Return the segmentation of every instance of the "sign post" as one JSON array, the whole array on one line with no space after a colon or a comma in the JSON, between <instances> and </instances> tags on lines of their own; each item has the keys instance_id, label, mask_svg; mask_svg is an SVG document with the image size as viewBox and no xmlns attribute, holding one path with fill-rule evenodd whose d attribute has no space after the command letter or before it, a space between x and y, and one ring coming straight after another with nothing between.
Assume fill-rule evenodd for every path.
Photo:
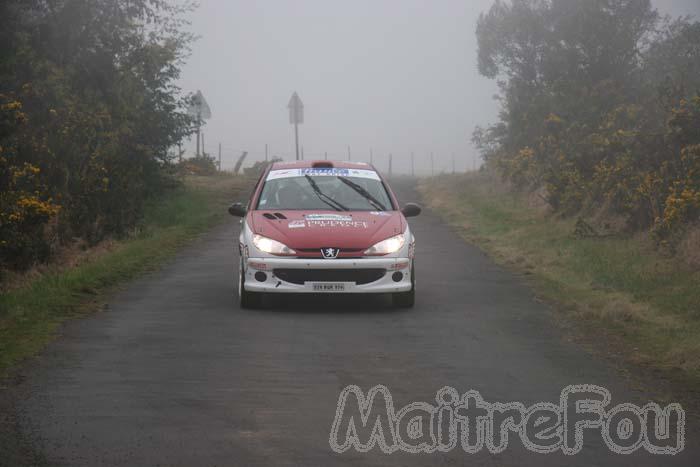
<instances>
[{"instance_id":1,"label":"sign post","mask_svg":"<svg viewBox=\"0 0 700 467\"><path fill-rule=\"evenodd\" d=\"M298 125L303 124L304 118L304 106L296 91L294 92L288 104L290 124L294 124L295 138L295 144L296 160L300 160L299 145Z\"/></svg>"},{"instance_id":2,"label":"sign post","mask_svg":"<svg viewBox=\"0 0 700 467\"><path fill-rule=\"evenodd\" d=\"M188 109L188 114L196 119L197 133L197 141L196 156L200 157L200 150L201 128L203 121L211 118L212 114L209 106L201 91L199 89L196 94L193 96L192 101Z\"/></svg>"}]
</instances>

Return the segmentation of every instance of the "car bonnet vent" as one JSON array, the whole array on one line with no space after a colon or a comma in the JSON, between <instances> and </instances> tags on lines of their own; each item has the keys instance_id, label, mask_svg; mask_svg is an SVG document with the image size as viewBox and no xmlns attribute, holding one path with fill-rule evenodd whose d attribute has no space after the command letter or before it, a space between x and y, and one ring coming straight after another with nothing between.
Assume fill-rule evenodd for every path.
<instances>
[{"instance_id":1,"label":"car bonnet vent","mask_svg":"<svg viewBox=\"0 0 700 467\"><path fill-rule=\"evenodd\" d=\"M277 219L275 215L268 213L266 213L262 215L268 219L272 220L276 220Z\"/></svg>"},{"instance_id":2,"label":"car bonnet vent","mask_svg":"<svg viewBox=\"0 0 700 467\"><path fill-rule=\"evenodd\" d=\"M288 218L283 214L278 212L274 214L275 217L279 219L285 220Z\"/></svg>"}]
</instances>

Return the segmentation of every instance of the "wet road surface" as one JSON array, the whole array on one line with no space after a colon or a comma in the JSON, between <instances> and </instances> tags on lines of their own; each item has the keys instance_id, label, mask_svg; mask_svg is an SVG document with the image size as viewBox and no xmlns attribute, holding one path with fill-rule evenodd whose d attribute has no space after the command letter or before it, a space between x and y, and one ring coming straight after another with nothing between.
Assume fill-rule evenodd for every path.
<instances>
[{"instance_id":1,"label":"wet road surface","mask_svg":"<svg viewBox=\"0 0 700 467\"><path fill-rule=\"evenodd\" d=\"M27 368L19 408L22 430L50 465L85 466L150 465L213 466L294 465L305 466L354 465L588 466L700 465L698 450L689 438L687 450L676 457L653 456L642 451L629 456L612 454L593 431L579 455L537 454L525 450L515 436L503 454L467 454L458 447L448 453L384 455L381 451L333 453L328 440L339 394L347 385L356 384L364 391L381 383L390 390L396 407L417 401L434 402L436 391L447 384L461 392L477 389L486 401L558 402L561 389L570 384L595 383L612 391L614 401L646 401L646 395L631 389L623 378L606 364L560 336L548 313L520 278L500 268L475 247L466 244L430 211L410 221L417 239L417 306L411 310L392 310L388 298L287 298L271 301L264 310L239 310L235 297L238 223L233 219L198 240L157 273L134 282L113 297L104 311L66 325L62 336ZM411 187L398 186L401 201L415 201Z\"/></svg>"}]
</instances>

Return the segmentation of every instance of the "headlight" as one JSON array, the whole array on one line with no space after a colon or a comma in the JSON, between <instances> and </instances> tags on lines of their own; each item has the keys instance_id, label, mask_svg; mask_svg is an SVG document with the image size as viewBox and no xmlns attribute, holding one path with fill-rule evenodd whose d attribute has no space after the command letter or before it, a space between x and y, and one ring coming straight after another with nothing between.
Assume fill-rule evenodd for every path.
<instances>
[{"instance_id":1,"label":"headlight","mask_svg":"<svg viewBox=\"0 0 700 467\"><path fill-rule=\"evenodd\" d=\"M256 234L253 238L253 243L257 249L261 251L269 254L278 255L295 255L296 253L294 250L283 244L275 240Z\"/></svg>"},{"instance_id":2,"label":"headlight","mask_svg":"<svg viewBox=\"0 0 700 467\"><path fill-rule=\"evenodd\" d=\"M403 247L405 243L405 236L402 234L400 234L382 241L376 244L364 252L365 255L383 255L395 253Z\"/></svg>"}]
</instances>

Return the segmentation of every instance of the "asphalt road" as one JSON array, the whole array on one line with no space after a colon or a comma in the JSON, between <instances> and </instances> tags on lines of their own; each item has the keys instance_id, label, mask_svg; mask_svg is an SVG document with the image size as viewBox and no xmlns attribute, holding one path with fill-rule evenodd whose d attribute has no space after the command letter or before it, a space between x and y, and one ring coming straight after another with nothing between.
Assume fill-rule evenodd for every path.
<instances>
[{"instance_id":1,"label":"asphalt road","mask_svg":"<svg viewBox=\"0 0 700 467\"><path fill-rule=\"evenodd\" d=\"M447 384L461 391L478 390L487 401L558 402L561 389L570 384L598 384L612 391L614 402L646 400L647 394L630 388L627 381L605 363L562 337L545 306L538 302L521 279L497 266L475 247L466 244L431 212L410 221L417 237L417 306L412 310L394 310L385 298L302 298L273 301L266 310L239 310L235 296L238 223L233 219L191 245L160 271L137 281L114 296L106 310L68 324L40 358L28 365L19 391L18 414L24 436L50 465L85 466L130 466L377 465L593 466L700 465L699 450L691 437L685 451L676 457L653 456L643 451L627 456L611 453L593 433L576 456L530 453L514 438L503 454L467 454L458 447L447 453L386 455L379 451L335 453L329 447L329 435L341 389L353 383L366 391L379 383L389 388L397 407L416 401L434 401L436 391ZM412 201L412 189L400 185L401 200Z\"/></svg>"}]
</instances>

